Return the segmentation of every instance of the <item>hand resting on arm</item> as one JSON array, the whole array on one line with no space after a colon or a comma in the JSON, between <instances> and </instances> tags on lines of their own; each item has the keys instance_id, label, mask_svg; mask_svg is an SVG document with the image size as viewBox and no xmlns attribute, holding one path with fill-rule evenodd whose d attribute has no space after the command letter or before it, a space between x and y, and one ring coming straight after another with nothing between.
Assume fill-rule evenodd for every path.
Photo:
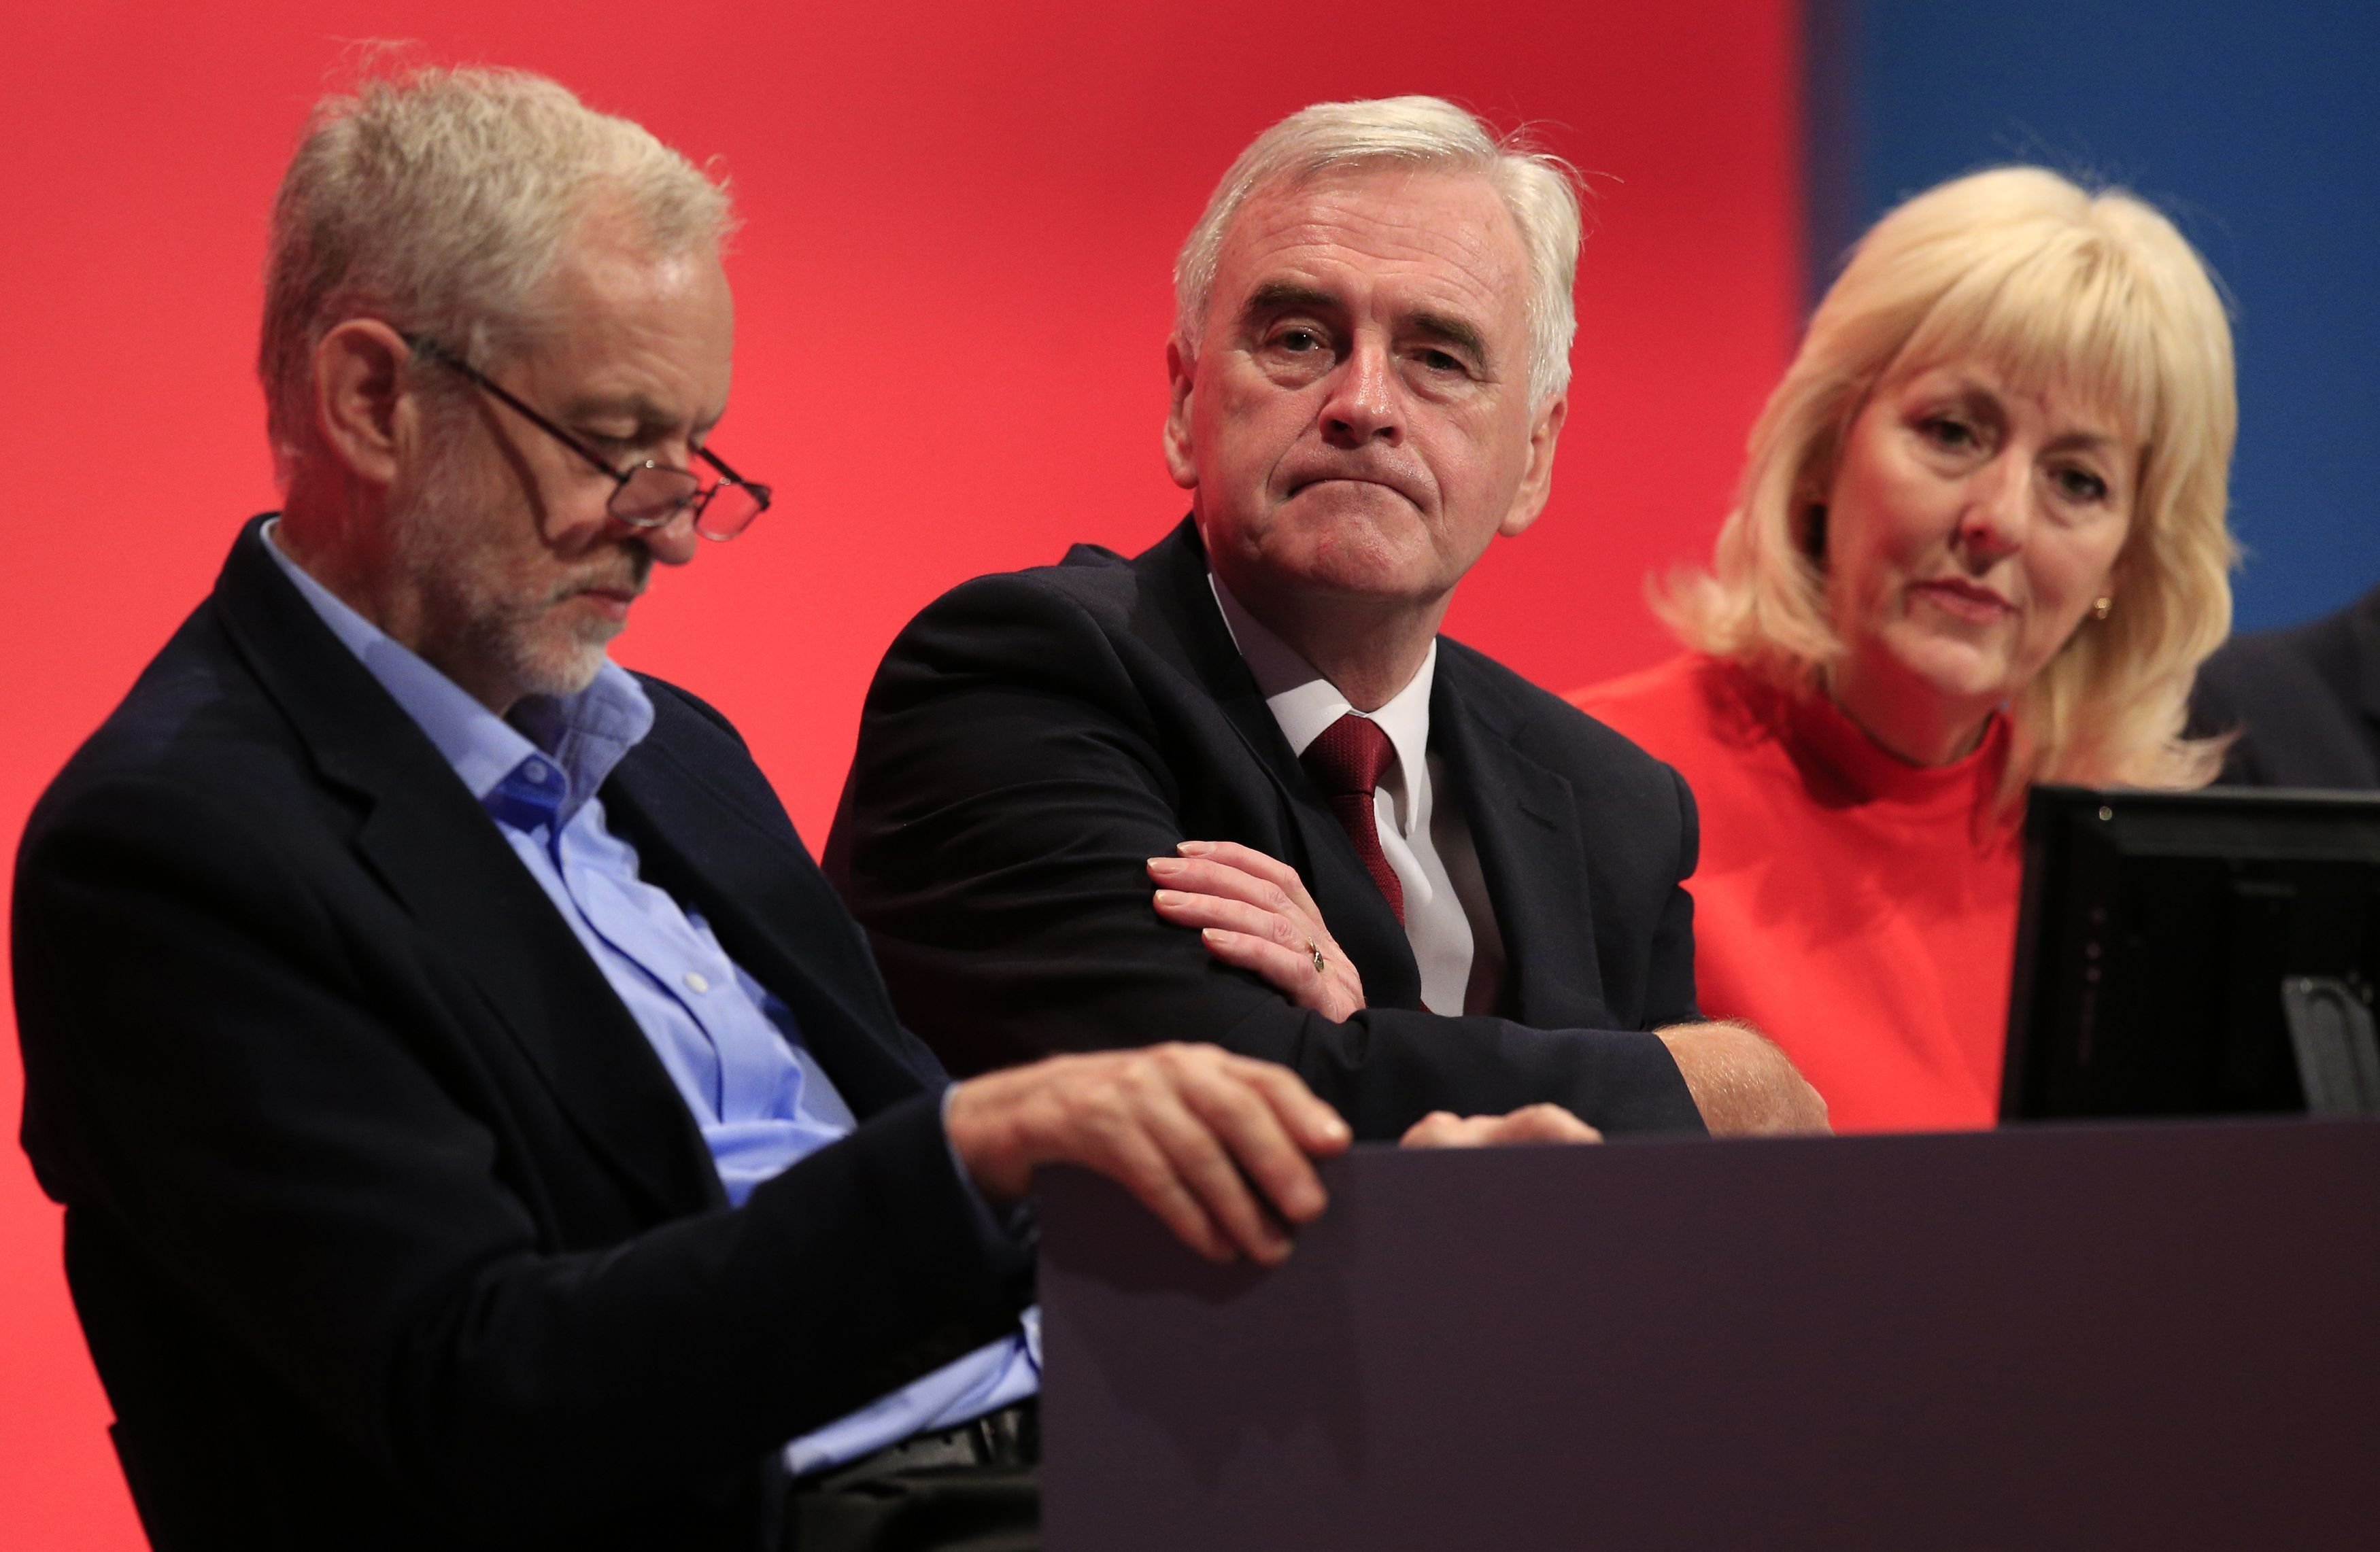
<instances>
[{"instance_id":1,"label":"hand resting on arm","mask_svg":"<svg viewBox=\"0 0 2380 1552\"><path fill-rule=\"evenodd\" d=\"M1333 939L1297 872L1284 863L1237 843L1184 842L1180 858L1150 858L1157 912L1171 924L1200 929L1205 947L1220 961L1256 973L1297 1005L1340 1022L1365 1006L1360 980ZM1827 1104L1772 1041L1740 1022L1678 1025L1658 1030L1712 1135L1775 1135L1828 1133ZM1597 1133L1558 1107L1539 1104L1500 1117L1458 1118L1442 1111L1425 1118L1405 1134L1406 1146L1475 1146L1504 1143L1600 1140Z\"/></svg>"},{"instance_id":2,"label":"hand resting on arm","mask_svg":"<svg viewBox=\"0 0 2380 1552\"><path fill-rule=\"evenodd\" d=\"M1189 841L1180 843L1181 856L1149 858L1148 870L1160 886L1153 898L1159 915L1173 925L1198 928L1207 950L1223 963L1256 973L1301 1007L1340 1023L1366 1005L1358 971L1330 932L1318 908L1294 868L1240 843Z\"/></svg>"},{"instance_id":3,"label":"hand resting on arm","mask_svg":"<svg viewBox=\"0 0 2380 1552\"><path fill-rule=\"evenodd\" d=\"M1258 974L1299 1006L1341 1023L1366 1005L1359 974L1331 933L1295 868L1239 843L1190 841L1181 843L1182 856L1149 858L1148 873L1160 884L1153 900L1160 915L1172 924L1199 929L1205 946L1218 960ZM1449 1111L1433 1111L1406 1130L1400 1146L1460 1147L1524 1143L1599 1143L1602 1134L1559 1106L1539 1103L1501 1116L1459 1117Z\"/></svg>"}]
</instances>

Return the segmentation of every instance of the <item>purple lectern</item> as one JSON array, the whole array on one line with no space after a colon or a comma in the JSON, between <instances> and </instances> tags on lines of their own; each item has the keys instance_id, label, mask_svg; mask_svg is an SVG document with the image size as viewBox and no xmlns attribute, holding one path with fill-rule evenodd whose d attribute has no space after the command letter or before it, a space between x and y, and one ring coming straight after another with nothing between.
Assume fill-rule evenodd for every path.
<instances>
[{"instance_id":1,"label":"purple lectern","mask_svg":"<svg viewBox=\"0 0 2380 1552\"><path fill-rule=\"evenodd\" d=\"M2019 1129L1994 1134L1420 1153L1366 1147L1325 1168L1333 1205L1281 1269L1213 1268L1179 1247L1116 1187L1088 1174L1056 1173L1041 1190L1046 1535L1049 1552L1425 1552L1663 1548L1989 1549L2380 1547L2380 1122L2283 1121Z\"/></svg>"}]
</instances>

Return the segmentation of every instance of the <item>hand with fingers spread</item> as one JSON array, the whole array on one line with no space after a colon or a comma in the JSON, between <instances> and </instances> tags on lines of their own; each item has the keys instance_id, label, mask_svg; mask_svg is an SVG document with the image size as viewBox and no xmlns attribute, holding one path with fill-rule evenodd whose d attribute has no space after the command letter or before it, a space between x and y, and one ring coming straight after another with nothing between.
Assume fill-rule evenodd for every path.
<instances>
[{"instance_id":1,"label":"hand with fingers spread","mask_svg":"<svg viewBox=\"0 0 2380 1552\"><path fill-rule=\"evenodd\" d=\"M1192 1249L1220 1263L1242 1254L1264 1265L1278 1264L1291 1252L1288 1226L1313 1220L1328 1200L1309 1159L1342 1152L1352 1139L1347 1124L1289 1069L1201 1045L1172 1044L1127 1050L1062 1056L972 1078L954 1086L945 1120L953 1149L979 1189L997 1201L1020 1200L1038 1166L1069 1162L1122 1182Z\"/></svg>"},{"instance_id":2,"label":"hand with fingers spread","mask_svg":"<svg viewBox=\"0 0 2380 1552\"><path fill-rule=\"evenodd\" d=\"M1179 844L1180 856L1149 858L1148 870L1160 886L1153 898L1159 915L1171 924L1199 928L1205 947L1220 961L1257 974L1298 1005L1339 1023L1366 1006L1360 975L1334 940L1295 868L1239 843L1187 841Z\"/></svg>"},{"instance_id":3,"label":"hand with fingers spread","mask_svg":"<svg viewBox=\"0 0 2380 1552\"><path fill-rule=\"evenodd\" d=\"M1415 1123L1402 1137L1400 1146L1418 1148L1481 1147L1530 1143L1573 1144L1600 1143L1602 1134L1560 1106L1541 1102L1501 1115L1460 1117L1447 1111L1434 1111Z\"/></svg>"}]
</instances>

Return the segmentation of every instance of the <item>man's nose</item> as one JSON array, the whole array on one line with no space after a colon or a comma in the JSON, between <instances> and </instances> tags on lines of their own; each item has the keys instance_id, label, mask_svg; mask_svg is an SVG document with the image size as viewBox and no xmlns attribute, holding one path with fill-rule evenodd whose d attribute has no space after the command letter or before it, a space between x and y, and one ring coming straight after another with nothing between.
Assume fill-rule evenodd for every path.
<instances>
[{"instance_id":1,"label":"man's nose","mask_svg":"<svg viewBox=\"0 0 2380 1552\"><path fill-rule=\"evenodd\" d=\"M690 503L660 527L641 529L627 528L628 536L642 544L657 563L674 566L685 564L694 558L699 540L695 529L695 513Z\"/></svg>"},{"instance_id":2,"label":"man's nose","mask_svg":"<svg viewBox=\"0 0 2380 1552\"><path fill-rule=\"evenodd\" d=\"M2029 465L2024 459L2004 455L1978 472L1968 487L1966 505L1961 516L1958 537L1961 548L1975 560L1989 563L2021 549L2025 541L2034 493Z\"/></svg>"},{"instance_id":3,"label":"man's nose","mask_svg":"<svg viewBox=\"0 0 2380 1552\"><path fill-rule=\"evenodd\" d=\"M1324 439L1332 445L1351 449L1377 440L1393 446L1401 444L1404 434L1402 406L1388 349L1380 342L1359 339L1335 374L1330 393L1320 412Z\"/></svg>"}]
</instances>

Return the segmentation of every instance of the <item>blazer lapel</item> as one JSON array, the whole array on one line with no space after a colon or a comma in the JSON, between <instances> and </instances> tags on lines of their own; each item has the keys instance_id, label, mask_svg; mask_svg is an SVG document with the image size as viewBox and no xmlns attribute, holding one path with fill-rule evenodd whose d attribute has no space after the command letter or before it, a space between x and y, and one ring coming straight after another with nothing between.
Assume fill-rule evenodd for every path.
<instances>
[{"instance_id":1,"label":"blazer lapel","mask_svg":"<svg viewBox=\"0 0 2380 1552\"><path fill-rule=\"evenodd\" d=\"M1513 744L1518 717L1453 644L1442 641L1431 707L1432 742L1441 755L1470 828L1504 945L1512 1018L1536 1028L1596 1026L1607 1021L1576 794L1569 779L1526 757Z\"/></svg>"},{"instance_id":2,"label":"blazer lapel","mask_svg":"<svg viewBox=\"0 0 2380 1552\"><path fill-rule=\"evenodd\" d=\"M1230 634L1208 583L1206 558L1193 522L1185 520L1172 535L1132 563L1143 580L1134 627L1142 639L1162 651L1209 694L1248 754L1271 781L1303 854L1280 859L1298 867L1330 929L1363 977L1367 1001L1378 1006L1420 1009L1420 973L1402 927L1357 856L1353 844L1297 761Z\"/></svg>"},{"instance_id":3,"label":"blazer lapel","mask_svg":"<svg viewBox=\"0 0 2380 1552\"><path fill-rule=\"evenodd\" d=\"M1131 563L1142 580L1133 624L1135 633L1170 660L1213 699L1250 755L1278 782L1293 787L1304 774L1231 636L1213 596L1204 550L1192 520L1186 518L1168 538Z\"/></svg>"},{"instance_id":4,"label":"blazer lapel","mask_svg":"<svg viewBox=\"0 0 2380 1552\"><path fill-rule=\"evenodd\" d=\"M644 876L706 917L731 957L785 1003L796 1021L803 1043L824 1067L846 1103L862 1118L919 1092L940 1075L906 1064L880 1033L894 1030L898 1021L858 928L780 815L773 824L650 736L616 769L602 794L617 831L637 845Z\"/></svg>"},{"instance_id":5,"label":"blazer lapel","mask_svg":"<svg viewBox=\"0 0 2380 1552\"><path fill-rule=\"evenodd\" d=\"M596 1149L656 1206L672 1212L724 1202L698 1129L651 1046L555 907L468 794L441 765L462 815L437 795L383 788L358 839L358 848L415 918L442 940ZM470 835L462 819L476 818L483 834Z\"/></svg>"},{"instance_id":6,"label":"blazer lapel","mask_svg":"<svg viewBox=\"0 0 2380 1552\"><path fill-rule=\"evenodd\" d=\"M252 524L236 545L215 591L225 625L253 671L283 708L327 778L361 797L366 810L353 843L363 860L478 991L594 1148L652 1208L674 1213L724 1202L698 1131L652 1048L553 905L430 741L327 628L259 547L262 541Z\"/></svg>"}]
</instances>

